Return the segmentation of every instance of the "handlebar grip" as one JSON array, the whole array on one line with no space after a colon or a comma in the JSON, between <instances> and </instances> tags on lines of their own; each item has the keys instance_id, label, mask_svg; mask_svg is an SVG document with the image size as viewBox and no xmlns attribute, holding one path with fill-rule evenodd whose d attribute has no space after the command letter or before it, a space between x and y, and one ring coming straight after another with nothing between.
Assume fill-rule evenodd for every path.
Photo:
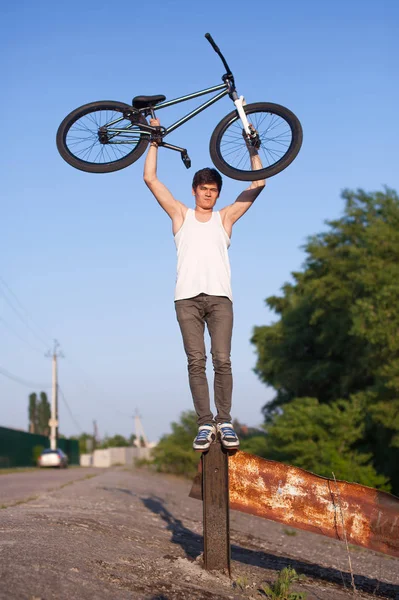
<instances>
[{"instance_id":1,"label":"handlebar grip","mask_svg":"<svg viewBox=\"0 0 399 600\"><path fill-rule=\"evenodd\" d=\"M212 46L216 53L220 54L220 50L214 41L210 33L206 33L205 36L205 37L209 42Z\"/></svg>"}]
</instances>

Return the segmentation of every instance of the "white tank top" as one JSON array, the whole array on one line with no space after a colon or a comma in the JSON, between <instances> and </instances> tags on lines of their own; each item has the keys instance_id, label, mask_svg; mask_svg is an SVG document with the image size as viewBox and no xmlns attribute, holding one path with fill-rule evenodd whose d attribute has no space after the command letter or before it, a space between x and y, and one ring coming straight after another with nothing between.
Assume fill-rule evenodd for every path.
<instances>
[{"instance_id":1,"label":"white tank top","mask_svg":"<svg viewBox=\"0 0 399 600\"><path fill-rule=\"evenodd\" d=\"M188 209L183 224L174 237L177 250L177 275L175 293L175 300L187 299L202 293L219 296L227 296L232 302L231 273L228 252L230 244L230 239L222 223L220 212L213 212L210 221L203 223L197 220L193 209Z\"/></svg>"}]
</instances>

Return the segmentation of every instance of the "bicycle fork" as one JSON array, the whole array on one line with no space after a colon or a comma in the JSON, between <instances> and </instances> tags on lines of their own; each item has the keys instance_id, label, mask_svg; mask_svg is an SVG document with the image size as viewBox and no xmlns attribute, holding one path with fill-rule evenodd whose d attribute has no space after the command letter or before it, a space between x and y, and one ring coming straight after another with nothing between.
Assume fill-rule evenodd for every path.
<instances>
[{"instance_id":1,"label":"bicycle fork","mask_svg":"<svg viewBox=\"0 0 399 600\"><path fill-rule=\"evenodd\" d=\"M243 129L243 134L246 140L247 146L251 146L254 148L259 149L261 144L258 133L254 128L249 122L246 115L244 108L246 104L244 96L238 96L235 90L231 95L237 111L242 123Z\"/></svg>"},{"instance_id":2,"label":"bicycle fork","mask_svg":"<svg viewBox=\"0 0 399 600\"><path fill-rule=\"evenodd\" d=\"M237 111L242 123L245 133L249 138L251 135L251 129L245 112L243 107L244 107L246 103L244 98L243 96L239 96L235 93L237 97L236 99L232 99L236 107Z\"/></svg>"}]
</instances>

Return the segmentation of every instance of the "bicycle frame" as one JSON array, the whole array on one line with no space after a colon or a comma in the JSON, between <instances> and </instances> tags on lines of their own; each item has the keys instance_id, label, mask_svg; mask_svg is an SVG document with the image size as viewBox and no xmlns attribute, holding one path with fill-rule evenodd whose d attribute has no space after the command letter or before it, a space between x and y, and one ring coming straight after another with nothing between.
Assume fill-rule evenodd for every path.
<instances>
[{"instance_id":1,"label":"bicycle frame","mask_svg":"<svg viewBox=\"0 0 399 600\"><path fill-rule=\"evenodd\" d=\"M155 111L175 105L216 91L223 90L218 95L214 96L168 127L162 127L162 137L164 137L179 127L222 98L230 93L229 84L223 83L212 87L155 105L152 107L147 107L137 110L137 112L146 115L150 114L155 119ZM119 134L135 126L135 122L130 126L119 129L112 126L124 119L121 117L108 123L107 128L108 132ZM150 135L160 129L155 126L139 123L141 133Z\"/></svg>"}]
</instances>

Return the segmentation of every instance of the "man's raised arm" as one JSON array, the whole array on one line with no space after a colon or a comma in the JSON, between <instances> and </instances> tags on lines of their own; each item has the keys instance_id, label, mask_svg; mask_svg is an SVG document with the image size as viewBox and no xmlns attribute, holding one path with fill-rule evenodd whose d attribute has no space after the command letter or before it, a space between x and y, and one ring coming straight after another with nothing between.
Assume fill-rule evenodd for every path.
<instances>
[{"instance_id":1,"label":"man's raised arm","mask_svg":"<svg viewBox=\"0 0 399 600\"><path fill-rule=\"evenodd\" d=\"M250 186L239 195L234 203L222 209L221 213L224 212L223 218L226 222L228 228L232 226L252 205L260 193L264 188L266 184L266 180L256 180L251 183ZM259 156L257 149L247 143L247 148L249 153L252 170L259 170L263 168L262 162Z\"/></svg>"},{"instance_id":2,"label":"man's raised arm","mask_svg":"<svg viewBox=\"0 0 399 600\"><path fill-rule=\"evenodd\" d=\"M160 205L170 217L173 220L179 219L182 215L184 219L184 212L186 208L182 203L175 199L168 189L157 177L157 164L158 146L155 142L151 142L147 154L144 167L144 181ZM150 124L154 126L159 126L159 119L151 119Z\"/></svg>"}]
</instances>

